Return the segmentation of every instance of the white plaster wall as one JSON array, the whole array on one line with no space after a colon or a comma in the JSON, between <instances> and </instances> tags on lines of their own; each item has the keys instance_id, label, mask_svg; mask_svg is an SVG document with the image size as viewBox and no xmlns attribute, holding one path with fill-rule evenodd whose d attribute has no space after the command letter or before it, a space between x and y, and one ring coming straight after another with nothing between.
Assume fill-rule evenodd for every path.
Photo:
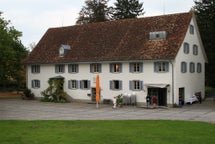
<instances>
[{"instance_id":1,"label":"white plaster wall","mask_svg":"<svg viewBox=\"0 0 215 144\"><path fill-rule=\"evenodd\" d=\"M90 80L91 82L91 87L95 87L95 79L97 74L100 76L101 94L101 99L113 99L113 97L123 93L126 93L131 94L135 92L137 96L137 102L145 102L145 98L147 94L147 87L144 86L144 90L138 91L133 91L129 90L129 81L134 80L139 80L143 81L143 85L146 84L170 84L171 86L171 66L169 63L169 72L165 73L155 73L154 70L154 61L144 61L143 64L143 73L130 73L129 70L129 62L122 63L122 73L110 73L109 66L110 68L109 63L102 63L102 71L101 73L90 73L90 64L83 64L85 63L79 64L79 73L74 74L68 73L68 64L65 64L65 73L61 74L56 74L55 71L55 66L54 64L40 65L40 73L38 74L32 74L31 71L31 66L28 66L28 87L31 88L31 80L37 79L40 80L40 88L38 89L32 89L32 91L37 97L41 97L40 92L44 90L48 87L48 83L47 82L49 78L61 75L65 78L64 90L73 98L75 99L86 100L91 100L91 97L87 96L87 94L91 94L91 89L87 90L84 90L80 89L74 90L68 89L68 80L72 80L71 79L80 81L81 80ZM110 90L110 80L121 80L122 82L122 90ZM167 98L167 103L170 103L171 101L170 97L170 93L168 93Z\"/></svg>"},{"instance_id":2,"label":"white plaster wall","mask_svg":"<svg viewBox=\"0 0 215 144\"><path fill-rule=\"evenodd\" d=\"M186 35L184 41L185 42L189 43L190 47L190 51L189 54L184 54L183 49L183 43L178 53L176 58L175 75L175 93L176 97L175 102L176 104L178 101L179 88L184 87L185 89L185 99L191 97L194 93L199 92L201 92L203 97L204 97L205 85L205 57L204 59L202 48L203 48L198 35L197 28L195 21L192 18L191 24L194 25L194 35L191 35L189 32L189 28ZM185 73L181 73L181 62L183 61L187 62L187 72ZM190 62L194 62L195 64L195 71L194 73L190 73ZM195 43L198 47L198 55L193 55L193 46ZM202 67L202 71L201 73L197 73L197 63L201 63Z\"/></svg>"}]
</instances>

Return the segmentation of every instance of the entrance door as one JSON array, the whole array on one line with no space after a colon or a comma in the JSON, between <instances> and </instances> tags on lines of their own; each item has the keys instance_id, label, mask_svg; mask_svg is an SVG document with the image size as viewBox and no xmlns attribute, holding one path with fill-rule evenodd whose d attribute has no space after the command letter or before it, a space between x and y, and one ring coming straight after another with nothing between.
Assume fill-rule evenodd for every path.
<instances>
[{"instance_id":1,"label":"entrance door","mask_svg":"<svg viewBox=\"0 0 215 144\"><path fill-rule=\"evenodd\" d=\"M96 100L96 88L91 88L91 99L94 103Z\"/></svg>"},{"instance_id":2,"label":"entrance door","mask_svg":"<svg viewBox=\"0 0 215 144\"><path fill-rule=\"evenodd\" d=\"M148 88L148 93L151 98L154 96L158 97L157 98L157 104L160 106L167 106L167 88Z\"/></svg>"},{"instance_id":3,"label":"entrance door","mask_svg":"<svg viewBox=\"0 0 215 144\"><path fill-rule=\"evenodd\" d=\"M177 96L181 97L182 102L182 106L184 104L185 96L184 98L185 94L185 88L179 88L179 95Z\"/></svg>"}]
</instances>

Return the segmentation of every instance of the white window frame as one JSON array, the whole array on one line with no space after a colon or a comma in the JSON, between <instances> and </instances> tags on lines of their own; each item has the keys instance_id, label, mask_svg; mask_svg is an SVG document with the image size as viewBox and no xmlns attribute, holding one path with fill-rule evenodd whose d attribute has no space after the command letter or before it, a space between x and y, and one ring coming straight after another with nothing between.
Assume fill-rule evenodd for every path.
<instances>
[{"instance_id":1,"label":"white window frame","mask_svg":"<svg viewBox=\"0 0 215 144\"><path fill-rule=\"evenodd\" d=\"M110 72L113 73L121 73L122 71L122 64L120 63L111 63L110 66Z\"/></svg>"},{"instance_id":2,"label":"white window frame","mask_svg":"<svg viewBox=\"0 0 215 144\"><path fill-rule=\"evenodd\" d=\"M122 81L120 80L113 80L111 81L110 82L110 89L113 90L122 90Z\"/></svg>"},{"instance_id":3,"label":"white window frame","mask_svg":"<svg viewBox=\"0 0 215 144\"><path fill-rule=\"evenodd\" d=\"M189 43L185 42L183 46L183 50L185 54L189 54L189 50L190 52L189 47Z\"/></svg>"},{"instance_id":4,"label":"white window frame","mask_svg":"<svg viewBox=\"0 0 215 144\"><path fill-rule=\"evenodd\" d=\"M181 61L181 71L182 73L186 73L187 71L187 63L183 61L182 63Z\"/></svg>"},{"instance_id":5,"label":"white window frame","mask_svg":"<svg viewBox=\"0 0 215 144\"><path fill-rule=\"evenodd\" d=\"M155 62L154 65L154 71L159 73L168 72L169 70L169 63L167 62Z\"/></svg>"},{"instance_id":6,"label":"white window frame","mask_svg":"<svg viewBox=\"0 0 215 144\"><path fill-rule=\"evenodd\" d=\"M190 62L190 73L194 73L195 71L195 63L194 62Z\"/></svg>"},{"instance_id":7,"label":"white window frame","mask_svg":"<svg viewBox=\"0 0 215 144\"><path fill-rule=\"evenodd\" d=\"M69 80L68 84L68 88L71 89L78 89L78 81L76 80Z\"/></svg>"},{"instance_id":8,"label":"white window frame","mask_svg":"<svg viewBox=\"0 0 215 144\"><path fill-rule=\"evenodd\" d=\"M142 90L143 84L143 82L139 80L134 80L130 81L130 85L129 83L130 87L130 90L137 91L138 91Z\"/></svg>"},{"instance_id":9,"label":"white window frame","mask_svg":"<svg viewBox=\"0 0 215 144\"><path fill-rule=\"evenodd\" d=\"M194 32L194 26L192 25L190 25L189 30L190 34L192 34L193 36Z\"/></svg>"},{"instance_id":10,"label":"white window frame","mask_svg":"<svg viewBox=\"0 0 215 144\"><path fill-rule=\"evenodd\" d=\"M36 89L40 88L40 80L32 80L32 88Z\"/></svg>"},{"instance_id":11,"label":"white window frame","mask_svg":"<svg viewBox=\"0 0 215 144\"><path fill-rule=\"evenodd\" d=\"M68 72L71 73L78 73L78 66L80 65L76 64L69 64L68 67Z\"/></svg>"},{"instance_id":12,"label":"white window frame","mask_svg":"<svg viewBox=\"0 0 215 144\"><path fill-rule=\"evenodd\" d=\"M31 67L31 71L33 74L40 73L40 65L32 65Z\"/></svg>"},{"instance_id":13,"label":"white window frame","mask_svg":"<svg viewBox=\"0 0 215 144\"><path fill-rule=\"evenodd\" d=\"M55 72L58 73L64 73L65 71L65 65L63 64L56 64L55 67Z\"/></svg>"},{"instance_id":14,"label":"white window frame","mask_svg":"<svg viewBox=\"0 0 215 144\"><path fill-rule=\"evenodd\" d=\"M193 55L198 55L198 46L197 45L193 45Z\"/></svg>"},{"instance_id":15,"label":"white window frame","mask_svg":"<svg viewBox=\"0 0 215 144\"><path fill-rule=\"evenodd\" d=\"M83 89L90 89L90 81L88 80L81 80L80 83L80 88Z\"/></svg>"},{"instance_id":16,"label":"white window frame","mask_svg":"<svg viewBox=\"0 0 215 144\"><path fill-rule=\"evenodd\" d=\"M101 71L102 65L99 63L92 63L94 64L90 64L90 72L93 73L101 73Z\"/></svg>"},{"instance_id":17,"label":"white window frame","mask_svg":"<svg viewBox=\"0 0 215 144\"><path fill-rule=\"evenodd\" d=\"M197 73L201 73L202 71L202 64L201 63L197 63Z\"/></svg>"}]
</instances>

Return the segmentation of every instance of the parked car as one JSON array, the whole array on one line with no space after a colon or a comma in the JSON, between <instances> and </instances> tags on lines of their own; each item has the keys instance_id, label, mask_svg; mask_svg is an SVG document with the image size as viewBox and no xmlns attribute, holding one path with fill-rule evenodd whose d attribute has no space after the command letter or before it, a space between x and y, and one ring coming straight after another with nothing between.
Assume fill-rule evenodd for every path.
<instances>
[{"instance_id":1,"label":"parked car","mask_svg":"<svg viewBox=\"0 0 215 144\"><path fill-rule=\"evenodd\" d=\"M184 101L188 104L192 104L195 103L199 101L197 96L195 95L194 95L190 98L188 98Z\"/></svg>"}]
</instances>

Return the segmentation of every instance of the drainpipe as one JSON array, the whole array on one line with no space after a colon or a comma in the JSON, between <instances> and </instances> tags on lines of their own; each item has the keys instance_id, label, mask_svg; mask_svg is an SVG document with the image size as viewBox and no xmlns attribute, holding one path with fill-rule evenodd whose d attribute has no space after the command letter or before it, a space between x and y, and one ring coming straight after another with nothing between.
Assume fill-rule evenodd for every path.
<instances>
[{"instance_id":1,"label":"drainpipe","mask_svg":"<svg viewBox=\"0 0 215 144\"><path fill-rule=\"evenodd\" d=\"M170 61L170 62L172 69L172 106L174 106L174 69L172 61Z\"/></svg>"}]
</instances>

